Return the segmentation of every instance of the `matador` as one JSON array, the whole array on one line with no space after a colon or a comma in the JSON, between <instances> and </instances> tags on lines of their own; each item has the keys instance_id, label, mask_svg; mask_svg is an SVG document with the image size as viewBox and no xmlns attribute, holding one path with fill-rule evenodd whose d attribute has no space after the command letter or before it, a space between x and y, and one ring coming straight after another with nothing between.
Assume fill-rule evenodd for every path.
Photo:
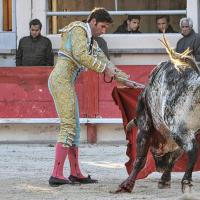
<instances>
[{"instance_id":1,"label":"matador","mask_svg":"<svg viewBox=\"0 0 200 200\"><path fill-rule=\"evenodd\" d=\"M88 176L84 176L80 169L78 159L78 152L80 133L79 111L77 98L75 90L75 82L80 72L86 69L90 69L100 73L104 73L122 82L126 82L128 79L128 75L116 68L112 62L108 60L103 51L99 48L97 42L93 38L105 32L108 26L112 21L112 19L107 11L102 8L96 8L91 13L86 23L78 21L70 23L70 24L62 29L62 39L61 46L58 52L57 62L49 78L49 89L54 100L57 113L60 119L60 131L58 135L58 139L56 144L54 168L48 183L52 186L58 186L64 184L69 184L78 182L81 183L95 183L98 181ZM70 165L71 173L68 179L63 176L63 169L64 163L67 156L68 155Z\"/></svg>"}]
</instances>

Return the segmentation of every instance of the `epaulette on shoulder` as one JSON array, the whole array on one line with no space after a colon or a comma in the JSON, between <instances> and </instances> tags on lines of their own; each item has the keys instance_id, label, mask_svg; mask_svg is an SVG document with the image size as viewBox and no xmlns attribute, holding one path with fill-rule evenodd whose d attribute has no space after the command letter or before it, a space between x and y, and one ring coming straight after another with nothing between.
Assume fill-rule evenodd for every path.
<instances>
[{"instance_id":1,"label":"epaulette on shoulder","mask_svg":"<svg viewBox=\"0 0 200 200\"><path fill-rule=\"evenodd\" d=\"M85 23L80 21L77 21L73 22L61 29L58 31L61 33L68 31L77 26L82 26L80 27L86 28Z\"/></svg>"}]
</instances>

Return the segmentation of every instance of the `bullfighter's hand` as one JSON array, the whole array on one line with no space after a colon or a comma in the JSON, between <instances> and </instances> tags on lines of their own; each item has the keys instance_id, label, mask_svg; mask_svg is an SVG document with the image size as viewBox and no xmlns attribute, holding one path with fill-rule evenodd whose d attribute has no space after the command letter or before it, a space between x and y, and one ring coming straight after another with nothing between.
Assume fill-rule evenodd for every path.
<instances>
[{"instance_id":1,"label":"bullfighter's hand","mask_svg":"<svg viewBox=\"0 0 200 200\"><path fill-rule=\"evenodd\" d=\"M117 68L115 68L115 74L114 79L118 82L124 85L125 86L132 88L143 88L146 87L142 84L136 82L129 79L130 77L131 76L127 74L121 70Z\"/></svg>"},{"instance_id":2,"label":"bullfighter's hand","mask_svg":"<svg viewBox=\"0 0 200 200\"><path fill-rule=\"evenodd\" d=\"M105 75L112 78L115 76L116 72L116 68L114 67L106 67L104 71Z\"/></svg>"}]
</instances>

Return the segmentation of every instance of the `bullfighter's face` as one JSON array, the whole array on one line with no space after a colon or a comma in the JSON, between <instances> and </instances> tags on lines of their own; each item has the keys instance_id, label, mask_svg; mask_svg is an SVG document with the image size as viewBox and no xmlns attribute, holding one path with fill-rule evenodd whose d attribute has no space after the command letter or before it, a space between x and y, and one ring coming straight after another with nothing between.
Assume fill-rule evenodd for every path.
<instances>
[{"instance_id":1,"label":"bullfighter's face","mask_svg":"<svg viewBox=\"0 0 200 200\"><path fill-rule=\"evenodd\" d=\"M105 34L110 24L111 23L105 22L96 22L96 19L92 19L90 23L90 25L93 37L97 37L103 34Z\"/></svg>"}]
</instances>

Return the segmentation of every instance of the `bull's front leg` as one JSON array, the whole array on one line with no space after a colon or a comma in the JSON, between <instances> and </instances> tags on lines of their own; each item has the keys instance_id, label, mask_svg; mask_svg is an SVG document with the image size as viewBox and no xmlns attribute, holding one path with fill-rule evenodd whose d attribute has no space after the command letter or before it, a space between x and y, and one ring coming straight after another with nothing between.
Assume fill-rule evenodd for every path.
<instances>
[{"instance_id":1,"label":"bull's front leg","mask_svg":"<svg viewBox=\"0 0 200 200\"><path fill-rule=\"evenodd\" d=\"M131 193L133 188L138 174L144 166L146 162L147 154L149 149L150 143L150 139L151 135L150 132L145 131L143 130L139 130L138 132L136 144L136 158L134 162L132 171L129 177L119 185L119 188L114 192L116 193L120 193L127 192Z\"/></svg>"}]
</instances>

